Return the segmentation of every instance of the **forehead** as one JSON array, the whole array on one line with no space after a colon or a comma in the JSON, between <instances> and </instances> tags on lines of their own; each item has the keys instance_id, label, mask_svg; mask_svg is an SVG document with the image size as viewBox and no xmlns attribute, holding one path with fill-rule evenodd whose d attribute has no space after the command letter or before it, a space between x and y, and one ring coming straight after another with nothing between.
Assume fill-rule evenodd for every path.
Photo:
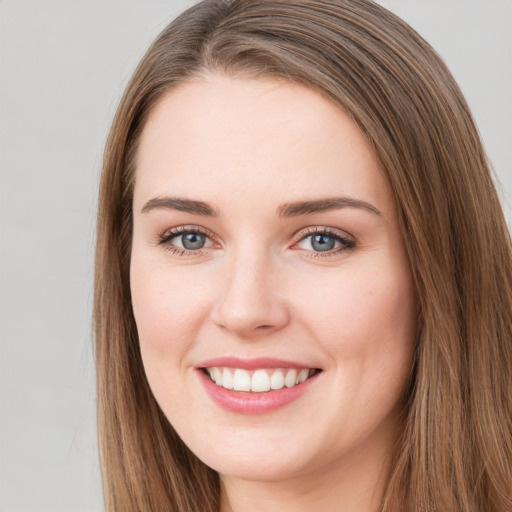
<instances>
[{"instance_id":1,"label":"forehead","mask_svg":"<svg viewBox=\"0 0 512 512\"><path fill-rule=\"evenodd\" d=\"M321 196L342 194L382 203L391 197L374 151L355 123L341 108L312 89L282 80L270 79L244 79L213 75L184 84L166 94L152 110L142 133L137 160L135 202L160 194L205 195L212 200L222 200L226 194L235 192L239 195L256 194L270 198L276 192L282 202Z\"/></svg>"}]
</instances>

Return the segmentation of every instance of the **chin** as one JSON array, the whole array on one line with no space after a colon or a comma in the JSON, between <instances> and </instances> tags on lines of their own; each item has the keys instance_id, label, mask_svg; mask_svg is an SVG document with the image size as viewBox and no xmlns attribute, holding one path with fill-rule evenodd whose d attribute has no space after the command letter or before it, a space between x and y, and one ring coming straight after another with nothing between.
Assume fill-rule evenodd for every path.
<instances>
[{"instance_id":1,"label":"chin","mask_svg":"<svg viewBox=\"0 0 512 512\"><path fill-rule=\"evenodd\" d=\"M204 462L222 476L232 478L251 481L270 482L277 482L290 479L301 474L301 468L295 464L284 460L277 460L275 454L267 456L258 453L258 456L246 457L232 457L224 453L219 458L209 457Z\"/></svg>"},{"instance_id":2,"label":"chin","mask_svg":"<svg viewBox=\"0 0 512 512\"><path fill-rule=\"evenodd\" d=\"M214 447L212 442L206 444L203 439L186 439L187 444L200 460L223 476L245 480L275 482L293 478L309 471L320 462L318 455L314 455L304 448L314 449L312 444L308 446L303 439L292 439L289 432L265 436L260 432L240 431L230 436L224 436L230 438L229 442L218 443Z\"/></svg>"}]
</instances>

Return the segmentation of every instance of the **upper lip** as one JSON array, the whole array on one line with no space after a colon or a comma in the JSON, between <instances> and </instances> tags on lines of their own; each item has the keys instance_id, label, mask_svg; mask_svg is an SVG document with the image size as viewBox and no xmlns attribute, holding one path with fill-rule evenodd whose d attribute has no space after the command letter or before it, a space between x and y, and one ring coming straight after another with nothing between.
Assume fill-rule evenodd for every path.
<instances>
[{"instance_id":1,"label":"upper lip","mask_svg":"<svg viewBox=\"0 0 512 512\"><path fill-rule=\"evenodd\" d=\"M250 370L269 368L287 368L306 369L315 368L315 366L308 365L292 361L268 357L262 357L247 359L235 357L227 357L221 357L209 359L198 364L196 367L199 368L224 367L235 368Z\"/></svg>"}]
</instances>

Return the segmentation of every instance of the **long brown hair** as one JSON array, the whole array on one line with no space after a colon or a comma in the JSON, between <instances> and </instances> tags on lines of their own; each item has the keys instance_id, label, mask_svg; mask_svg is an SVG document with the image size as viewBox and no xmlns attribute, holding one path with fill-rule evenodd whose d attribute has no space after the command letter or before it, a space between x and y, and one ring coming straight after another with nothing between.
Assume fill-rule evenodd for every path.
<instances>
[{"instance_id":1,"label":"long brown hair","mask_svg":"<svg viewBox=\"0 0 512 512\"><path fill-rule=\"evenodd\" d=\"M421 308L420 329L406 403L403 432L393 463L381 511L455 511L504 512L512 510L512 265L510 237L488 167L488 163L468 107L454 79L433 49L403 21L370 0L206 0L192 7L170 24L151 46L132 77L115 116L105 150L99 202L95 284L95 309L99 440L107 512L163 511L188 512L219 511L219 476L200 461L184 445L158 407L145 378L131 306L129 280L132 192L138 140L149 112L164 93L207 70L232 75L279 77L308 86L330 98L351 116L375 148L394 193Z\"/></svg>"}]
</instances>

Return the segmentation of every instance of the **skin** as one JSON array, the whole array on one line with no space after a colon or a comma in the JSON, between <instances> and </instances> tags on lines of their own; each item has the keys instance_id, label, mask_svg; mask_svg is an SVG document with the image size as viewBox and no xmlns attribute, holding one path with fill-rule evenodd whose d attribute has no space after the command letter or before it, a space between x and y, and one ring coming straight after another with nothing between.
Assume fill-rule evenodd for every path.
<instances>
[{"instance_id":1,"label":"skin","mask_svg":"<svg viewBox=\"0 0 512 512\"><path fill-rule=\"evenodd\" d=\"M223 511L365 511L377 511L393 448L400 430L401 399L412 365L418 308L412 277L399 226L395 201L372 148L352 120L340 108L310 88L274 79L242 79L210 74L178 87L165 95L151 113L142 134L137 163L133 208L134 227L131 266L131 289L144 366L152 391L170 422L194 454L221 474ZM273 357L297 362L323 370L300 398L268 414L248 415L225 411L211 400L201 385L196 364L220 355L244 358ZM344 196L366 202L381 213L358 207L347 207L289 217L276 213L284 203ZM207 202L218 214L214 217L160 207L141 212L151 199L170 196ZM204 230L210 235L202 249L183 253L181 236L170 239L169 231L180 226ZM355 247L349 248L339 243L327 254L314 249L309 231L326 229L350 240Z\"/></svg>"}]
</instances>

